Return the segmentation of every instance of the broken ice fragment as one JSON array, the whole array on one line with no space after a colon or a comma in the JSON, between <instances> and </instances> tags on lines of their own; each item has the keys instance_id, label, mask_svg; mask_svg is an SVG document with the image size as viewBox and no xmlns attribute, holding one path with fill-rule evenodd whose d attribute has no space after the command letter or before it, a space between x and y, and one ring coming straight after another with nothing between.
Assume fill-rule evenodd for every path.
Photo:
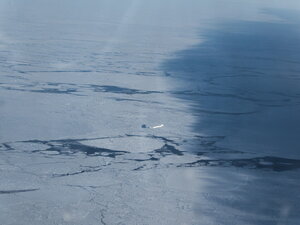
<instances>
[{"instance_id":1,"label":"broken ice fragment","mask_svg":"<svg viewBox=\"0 0 300 225\"><path fill-rule=\"evenodd\" d=\"M150 127L153 129L160 128L164 127L164 124L161 124L161 125Z\"/></svg>"}]
</instances>

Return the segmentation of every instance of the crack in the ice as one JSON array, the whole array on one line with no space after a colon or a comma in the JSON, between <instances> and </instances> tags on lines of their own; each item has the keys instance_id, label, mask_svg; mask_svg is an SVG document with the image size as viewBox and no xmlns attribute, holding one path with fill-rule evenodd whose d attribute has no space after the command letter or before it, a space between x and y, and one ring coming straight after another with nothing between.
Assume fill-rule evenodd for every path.
<instances>
[{"instance_id":1,"label":"crack in the ice","mask_svg":"<svg viewBox=\"0 0 300 225\"><path fill-rule=\"evenodd\" d=\"M34 188L36 189L26 189L12 190L0 190L0 194L12 194L26 192L30 192L39 190L39 188Z\"/></svg>"},{"instance_id":2,"label":"crack in the ice","mask_svg":"<svg viewBox=\"0 0 300 225\"><path fill-rule=\"evenodd\" d=\"M98 171L102 170L102 168L99 168L95 169L90 169L82 170L74 172L65 173L57 174L52 174L52 178L53 176L54 178L59 177L72 176L81 174L86 173L98 172Z\"/></svg>"},{"instance_id":3,"label":"crack in the ice","mask_svg":"<svg viewBox=\"0 0 300 225\"><path fill-rule=\"evenodd\" d=\"M183 152L177 149L173 146L168 144L166 144L159 149L153 150L157 153L161 154L163 156L169 155L171 154L181 156L183 155Z\"/></svg>"},{"instance_id":4,"label":"crack in the ice","mask_svg":"<svg viewBox=\"0 0 300 225\"><path fill-rule=\"evenodd\" d=\"M203 166L222 167L235 167L255 169L271 170L274 171L279 172L291 170L300 169L300 160L294 159L281 158L277 157L266 156L266 157L247 158L239 159L202 159L189 163L182 164L177 166L178 167L199 167Z\"/></svg>"}]
</instances>

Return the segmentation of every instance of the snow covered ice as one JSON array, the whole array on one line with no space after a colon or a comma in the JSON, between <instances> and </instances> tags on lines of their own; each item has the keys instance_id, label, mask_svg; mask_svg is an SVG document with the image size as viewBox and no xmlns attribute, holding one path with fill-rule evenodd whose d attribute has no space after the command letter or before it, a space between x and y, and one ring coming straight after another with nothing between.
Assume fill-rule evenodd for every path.
<instances>
[{"instance_id":1,"label":"snow covered ice","mask_svg":"<svg viewBox=\"0 0 300 225\"><path fill-rule=\"evenodd\" d=\"M300 167L299 138L300 129L299 86L300 57L299 52L300 34L297 28L300 23L298 2L290 0L284 3L277 1L228 1L168 0L164 1L126 0L75 1L67 0L1 0L0 6L0 225L52 225L56 224L153 225L275 224L299 224L300 218L299 171Z\"/></svg>"}]
</instances>

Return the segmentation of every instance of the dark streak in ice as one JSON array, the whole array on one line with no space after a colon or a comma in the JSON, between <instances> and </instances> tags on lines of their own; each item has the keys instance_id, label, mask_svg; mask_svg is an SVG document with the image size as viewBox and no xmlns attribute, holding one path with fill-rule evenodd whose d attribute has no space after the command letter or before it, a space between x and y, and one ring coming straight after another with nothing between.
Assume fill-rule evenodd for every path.
<instances>
[{"instance_id":1,"label":"dark streak in ice","mask_svg":"<svg viewBox=\"0 0 300 225\"><path fill-rule=\"evenodd\" d=\"M94 91L97 92L106 92L120 94L125 94L129 95L138 94L147 94L160 93L162 92L156 91L147 91L135 89L126 88L122 87L115 86L103 85L105 86L95 85L90 85L90 87L94 88Z\"/></svg>"},{"instance_id":2,"label":"dark streak in ice","mask_svg":"<svg viewBox=\"0 0 300 225\"><path fill-rule=\"evenodd\" d=\"M2 144L6 149L7 150L14 150L14 148L13 148L8 144L6 143L2 143Z\"/></svg>"},{"instance_id":3,"label":"dark streak in ice","mask_svg":"<svg viewBox=\"0 0 300 225\"><path fill-rule=\"evenodd\" d=\"M216 111L201 109L196 109L195 112L199 113L212 114L210 115L216 114L225 115L238 116L250 114L254 114L260 112L258 111L241 112L230 112L220 111Z\"/></svg>"},{"instance_id":4,"label":"dark streak in ice","mask_svg":"<svg viewBox=\"0 0 300 225\"><path fill-rule=\"evenodd\" d=\"M280 172L290 170L300 169L300 160L288 159L284 158L265 156L267 157L261 157L245 159L203 159L195 161L195 162L183 164L178 166L179 167L199 167L203 166L224 167L235 167L246 168L257 169L270 170Z\"/></svg>"},{"instance_id":5,"label":"dark streak in ice","mask_svg":"<svg viewBox=\"0 0 300 225\"><path fill-rule=\"evenodd\" d=\"M102 168L99 168L95 169L90 169L82 170L74 172L65 173L59 174L53 174L52 177L59 177L72 176L81 174L86 173L98 172L98 171L102 170Z\"/></svg>"},{"instance_id":6,"label":"dark streak in ice","mask_svg":"<svg viewBox=\"0 0 300 225\"><path fill-rule=\"evenodd\" d=\"M142 94L140 95L164 93L159 91L154 91L134 89L123 87L108 85L85 84L63 83L48 82L46 83L39 83L19 84L16 88L14 83L12 87L10 83L0 83L0 88L7 90L16 91L28 92L37 93L60 94L66 94L79 95L78 92L84 92L88 91L93 92L112 93L117 94L131 95ZM50 88L46 86L51 86ZM129 99L126 100L129 101Z\"/></svg>"},{"instance_id":7,"label":"dark streak in ice","mask_svg":"<svg viewBox=\"0 0 300 225\"><path fill-rule=\"evenodd\" d=\"M20 190L0 190L0 194L12 194L26 192L36 191L40 189L22 189Z\"/></svg>"},{"instance_id":8,"label":"dark streak in ice","mask_svg":"<svg viewBox=\"0 0 300 225\"><path fill-rule=\"evenodd\" d=\"M121 155L128 152L124 151L114 150L109 149L91 146L86 145L73 141L75 142L64 142L61 144L57 145L53 145L49 148L45 150L48 151L58 152L59 154L66 155L72 155L78 152L82 152L89 156L102 156L114 158L118 155ZM43 152L43 150L36 150L32 152Z\"/></svg>"},{"instance_id":9,"label":"dark streak in ice","mask_svg":"<svg viewBox=\"0 0 300 225\"><path fill-rule=\"evenodd\" d=\"M107 138L92 138L88 139L70 139L52 140L48 141L38 140L34 140L24 141L20 143L36 143L43 144L49 147L44 150L32 150L32 152L37 152L41 153L46 152L46 153L50 151L52 152L56 152L57 154L66 155L73 155L80 152L84 153L89 156L101 156L115 158L115 157L129 152L125 151L119 150L114 150L110 149L91 146L80 143L80 141L104 139L106 139Z\"/></svg>"},{"instance_id":10,"label":"dark streak in ice","mask_svg":"<svg viewBox=\"0 0 300 225\"><path fill-rule=\"evenodd\" d=\"M166 144L161 148L154 151L157 153L159 153L164 156L170 154L178 155L181 156L183 155L182 151L181 151L177 149L173 146L168 144Z\"/></svg>"}]
</instances>

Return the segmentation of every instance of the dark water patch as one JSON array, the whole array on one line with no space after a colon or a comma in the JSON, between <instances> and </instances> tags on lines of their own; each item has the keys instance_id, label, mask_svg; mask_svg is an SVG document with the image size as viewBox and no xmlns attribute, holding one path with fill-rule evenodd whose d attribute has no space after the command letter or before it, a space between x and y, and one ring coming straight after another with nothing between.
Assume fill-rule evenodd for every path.
<instances>
[{"instance_id":1,"label":"dark water patch","mask_svg":"<svg viewBox=\"0 0 300 225\"><path fill-rule=\"evenodd\" d=\"M149 165L146 164L139 166L131 170L134 171L146 171L155 169L160 168L164 168L159 164L153 164Z\"/></svg>"},{"instance_id":2,"label":"dark water patch","mask_svg":"<svg viewBox=\"0 0 300 225\"><path fill-rule=\"evenodd\" d=\"M134 102L147 103L147 101L135 99L121 98L114 98L114 100L121 102L123 101Z\"/></svg>"},{"instance_id":3,"label":"dark water patch","mask_svg":"<svg viewBox=\"0 0 300 225\"><path fill-rule=\"evenodd\" d=\"M61 90L57 88L44 88L40 90L29 90L32 92L44 93L57 94L72 94L78 92L78 90L74 88L69 88L65 90Z\"/></svg>"},{"instance_id":4,"label":"dark water patch","mask_svg":"<svg viewBox=\"0 0 300 225\"><path fill-rule=\"evenodd\" d=\"M166 143L171 143L173 145L179 146L180 144L174 140L171 139L166 137L154 135L148 135L146 136L154 139L158 139L164 141Z\"/></svg>"},{"instance_id":5,"label":"dark water patch","mask_svg":"<svg viewBox=\"0 0 300 225\"><path fill-rule=\"evenodd\" d=\"M17 91L26 92L39 93L56 94L67 94L78 95L80 94L75 94L79 91L75 88L62 89L56 88L49 88L31 89L20 88L12 87L6 87L2 86L1 88L7 90Z\"/></svg>"},{"instance_id":6,"label":"dark water patch","mask_svg":"<svg viewBox=\"0 0 300 225\"><path fill-rule=\"evenodd\" d=\"M18 190L0 190L0 194L12 194L26 192L30 192L40 190L38 189L22 189Z\"/></svg>"},{"instance_id":7,"label":"dark water patch","mask_svg":"<svg viewBox=\"0 0 300 225\"><path fill-rule=\"evenodd\" d=\"M123 87L106 85L86 84L67 83L49 82L43 83L38 82L34 83L26 83L14 84L4 83L0 83L0 88L7 90L16 91L28 92L39 93L62 94L81 95L79 92L96 92L109 93L129 95L134 95L138 94L143 95L164 93L159 91L150 91L144 90L134 89ZM150 102L140 100L121 98L115 98L115 100L120 101L137 101L146 103ZM160 102L155 102L158 103Z\"/></svg>"},{"instance_id":8,"label":"dark water patch","mask_svg":"<svg viewBox=\"0 0 300 225\"><path fill-rule=\"evenodd\" d=\"M72 176L81 174L86 173L90 173L97 172L103 169L100 166L99 168L89 169L85 169L78 171L65 173L57 174L53 174L52 176L53 178L60 177Z\"/></svg>"},{"instance_id":9,"label":"dark water patch","mask_svg":"<svg viewBox=\"0 0 300 225\"><path fill-rule=\"evenodd\" d=\"M166 71L165 70L164 75L168 77L172 75L172 74Z\"/></svg>"},{"instance_id":10,"label":"dark water patch","mask_svg":"<svg viewBox=\"0 0 300 225\"><path fill-rule=\"evenodd\" d=\"M173 146L179 146L180 144L171 139L165 137L152 135L144 135L126 134L124 135L113 136L107 137L89 138L69 139L47 140L31 140L15 142L21 144L40 144L44 146L29 146L24 148L32 148L31 152L35 153L39 153L49 155L65 155L70 156L74 155L78 153L83 153L89 156L99 156L115 158L115 157L120 155L129 154L130 152L122 150L118 150L99 147L89 145L81 142L88 141L127 138L130 143L130 137L137 137L155 139L162 141L164 145L161 149L153 150L163 156L169 155L171 154L182 155L184 154ZM146 161L156 161L160 159L154 156L149 158L147 157ZM22 149L22 146L19 147Z\"/></svg>"},{"instance_id":11,"label":"dark water patch","mask_svg":"<svg viewBox=\"0 0 300 225\"><path fill-rule=\"evenodd\" d=\"M159 161L160 159L161 158L151 156L150 158L144 159L128 159L130 160L138 162L153 161Z\"/></svg>"},{"instance_id":12,"label":"dark water patch","mask_svg":"<svg viewBox=\"0 0 300 225\"><path fill-rule=\"evenodd\" d=\"M260 111L256 111L242 112L231 112L221 111L217 111L202 109L197 109L196 108L195 113L201 113L213 115L223 115L236 116L240 116L245 115L258 113Z\"/></svg>"},{"instance_id":13,"label":"dark water patch","mask_svg":"<svg viewBox=\"0 0 300 225\"><path fill-rule=\"evenodd\" d=\"M219 144L227 138L224 136L211 136L195 135L193 140L192 141L195 145L195 149L193 149L193 152L197 154L209 153L213 153L222 152L222 153L229 152L241 153L241 151L230 149L223 147Z\"/></svg>"},{"instance_id":14,"label":"dark water patch","mask_svg":"<svg viewBox=\"0 0 300 225\"><path fill-rule=\"evenodd\" d=\"M179 167L199 167L203 166L224 167L230 167L247 168L252 169L269 170L279 172L300 169L300 160L295 159L291 159L266 156L268 157L260 157L245 159L203 159L195 161L195 162L183 164L178 166Z\"/></svg>"},{"instance_id":15,"label":"dark water patch","mask_svg":"<svg viewBox=\"0 0 300 225\"><path fill-rule=\"evenodd\" d=\"M132 170L134 171L138 171L143 169L146 165L143 165L138 167L134 169Z\"/></svg>"},{"instance_id":16,"label":"dark water patch","mask_svg":"<svg viewBox=\"0 0 300 225\"><path fill-rule=\"evenodd\" d=\"M136 72L135 75L146 76L155 76L158 75L154 72Z\"/></svg>"},{"instance_id":17,"label":"dark water patch","mask_svg":"<svg viewBox=\"0 0 300 225\"><path fill-rule=\"evenodd\" d=\"M5 150L14 150L14 148L10 146L10 145L6 143L2 143L2 146L5 147Z\"/></svg>"},{"instance_id":18,"label":"dark water patch","mask_svg":"<svg viewBox=\"0 0 300 225\"><path fill-rule=\"evenodd\" d=\"M110 157L114 157L118 155L124 154L125 153L129 153L126 151L112 150L110 149L95 147L90 146L81 144L82 143L70 143L69 142L68 147L73 150L77 150L85 153L88 155L104 155Z\"/></svg>"},{"instance_id":19,"label":"dark water patch","mask_svg":"<svg viewBox=\"0 0 300 225\"><path fill-rule=\"evenodd\" d=\"M176 78L180 78L183 87L171 92L174 96L186 102L193 114L199 118L193 126L195 132L215 136L226 136L226 140L222 140L230 150L237 148L242 151L290 158L299 156L299 135L300 131L299 102L299 81L300 59L300 41L299 20L280 23L240 21L225 21L212 28L202 31L200 35L202 42L187 49L175 53L173 59L167 60L161 67L162 71L166 71Z\"/></svg>"},{"instance_id":20,"label":"dark water patch","mask_svg":"<svg viewBox=\"0 0 300 225\"><path fill-rule=\"evenodd\" d=\"M49 147L43 150L38 149L36 150L32 150L32 152L37 153L49 154L52 155L51 153L55 153L59 155L73 155L79 153L83 153L87 155L88 156L99 156L115 158L116 156L121 155L128 153L127 151L115 150L110 149L91 146L80 143L80 141L82 141L104 139L105 138L93 138L89 139L71 139L53 140L49 141L35 140L23 141L23 143L34 143L43 144Z\"/></svg>"},{"instance_id":21,"label":"dark water patch","mask_svg":"<svg viewBox=\"0 0 300 225\"><path fill-rule=\"evenodd\" d=\"M165 144L164 146L159 149L155 150L155 152L161 154L163 156L169 155L171 154L181 156L183 155L183 152L177 149L173 146L168 144Z\"/></svg>"},{"instance_id":22,"label":"dark water patch","mask_svg":"<svg viewBox=\"0 0 300 225\"><path fill-rule=\"evenodd\" d=\"M69 142L57 143L58 144L52 143L49 145L52 147L50 147L45 150L35 150L32 152L41 152L41 153L50 151L51 152L57 153L63 155L73 155L80 152L85 154L88 156L101 156L115 158L116 156L124 154L129 152L123 151L115 150L97 147L85 145L75 141L71 141L73 142Z\"/></svg>"},{"instance_id":23,"label":"dark water patch","mask_svg":"<svg viewBox=\"0 0 300 225\"><path fill-rule=\"evenodd\" d=\"M254 103L258 105L266 106L272 104L276 104L280 106L284 106L287 102L291 102L293 98L297 98L300 96L295 95L291 96L283 93L278 93L278 95L283 98L274 97L272 98L269 96L258 96L257 97L258 93L244 93L242 92L234 94L232 93L227 93L224 91L220 90L217 92L212 92L204 90L203 91L199 90L184 90L180 91L175 91L169 92L172 94L176 96L176 97L183 98L191 100L201 101L204 97L212 97L228 99L235 99L242 100ZM271 94L275 94L274 92Z\"/></svg>"},{"instance_id":24,"label":"dark water patch","mask_svg":"<svg viewBox=\"0 0 300 225\"><path fill-rule=\"evenodd\" d=\"M149 94L160 93L162 92L156 91L147 91L135 89L133 89L122 87L106 85L100 86L102 85L89 85L90 87L94 89L95 92L106 92L118 94L125 94L129 95L140 94Z\"/></svg>"},{"instance_id":25,"label":"dark water patch","mask_svg":"<svg viewBox=\"0 0 300 225\"><path fill-rule=\"evenodd\" d=\"M130 102L136 102L148 104L150 103L153 104L162 104L161 102L155 101L142 100L138 99L124 98L112 98L114 97L110 98L116 100L114 101L123 102L123 101Z\"/></svg>"},{"instance_id":26,"label":"dark water patch","mask_svg":"<svg viewBox=\"0 0 300 225\"><path fill-rule=\"evenodd\" d=\"M208 151L193 151L193 154L196 154L198 156L207 156L216 158L220 158L219 154L220 155L227 155L227 157L232 158L236 158L242 154L248 154L250 153L236 150L226 149L219 147L213 146L206 150ZM251 155L253 155L252 153Z\"/></svg>"}]
</instances>

